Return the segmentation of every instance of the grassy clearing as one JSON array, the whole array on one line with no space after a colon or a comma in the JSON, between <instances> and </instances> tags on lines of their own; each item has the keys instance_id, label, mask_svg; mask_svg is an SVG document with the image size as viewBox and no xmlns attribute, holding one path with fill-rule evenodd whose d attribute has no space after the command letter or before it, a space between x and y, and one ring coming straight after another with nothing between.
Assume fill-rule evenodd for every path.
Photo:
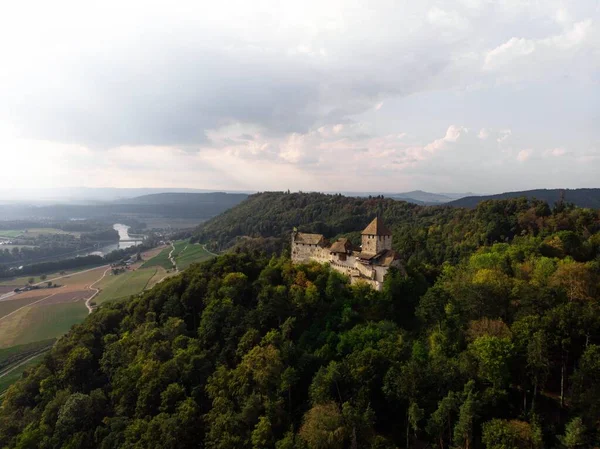
<instances>
[{"instance_id":1,"label":"grassy clearing","mask_svg":"<svg viewBox=\"0 0 600 449\"><path fill-rule=\"evenodd\" d=\"M63 303L44 306L31 307L26 316L26 322L30 323L13 342L14 345L30 343L60 336L68 332L73 325L82 322L89 313L83 302L81 301L76 303Z\"/></svg>"},{"instance_id":2,"label":"grassy clearing","mask_svg":"<svg viewBox=\"0 0 600 449\"><path fill-rule=\"evenodd\" d=\"M17 295L9 299L11 300L0 301L0 318L4 317L20 308L28 305L48 295L46 291L42 291L38 296L32 297L19 298ZM0 322L0 326L2 326L1 321Z\"/></svg>"},{"instance_id":3,"label":"grassy clearing","mask_svg":"<svg viewBox=\"0 0 600 449\"><path fill-rule=\"evenodd\" d=\"M49 235L53 234L58 235L64 235L69 234L74 236L79 237L81 233L77 232L72 232L64 231L60 229L52 228L29 228L31 229L11 230L0 230L0 237L12 239L22 236L23 237L29 237L33 238L37 237L41 235Z\"/></svg>"},{"instance_id":4,"label":"grassy clearing","mask_svg":"<svg viewBox=\"0 0 600 449\"><path fill-rule=\"evenodd\" d=\"M0 237L10 239L15 238L23 234L25 232L22 230L0 230Z\"/></svg>"},{"instance_id":5,"label":"grassy clearing","mask_svg":"<svg viewBox=\"0 0 600 449\"><path fill-rule=\"evenodd\" d=\"M156 273L149 281L147 286L147 290L153 287L159 282L163 279L167 277L176 275L177 274L174 270L170 270L169 274L165 269L161 267L157 267L157 269Z\"/></svg>"},{"instance_id":6,"label":"grassy clearing","mask_svg":"<svg viewBox=\"0 0 600 449\"><path fill-rule=\"evenodd\" d=\"M42 350L51 347L57 339L53 338L22 345L13 346L8 348L0 349L0 371L6 370L9 366Z\"/></svg>"},{"instance_id":7,"label":"grassy clearing","mask_svg":"<svg viewBox=\"0 0 600 449\"><path fill-rule=\"evenodd\" d=\"M142 268L161 267L169 270L174 269L169 258L170 251L173 249L170 247L164 249L156 256L145 262L142 266Z\"/></svg>"},{"instance_id":8,"label":"grassy clearing","mask_svg":"<svg viewBox=\"0 0 600 449\"><path fill-rule=\"evenodd\" d=\"M174 242L174 250L172 256L175 259L184 252L186 248L189 244L189 240L182 240Z\"/></svg>"},{"instance_id":9,"label":"grassy clearing","mask_svg":"<svg viewBox=\"0 0 600 449\"><path fill-rule=\"evenodd\" d=\"M157 273L159 267L141 268L134 271L127 272L114 276L108 276L100 283L96 286L102 290L99 294L93 301L98 305L104 302L111 300L128 297L142 292L148 287L150 281Z\"/></svg>"},{"instance_id":10,"label":"grassy clearing","mask_svg":"<svg viewBox=\"0 0 600 449\"><path fill-rule=\"evenodd\" d=\"M53 234L60 235L64 235L69 234L75 237L80 237L81 232L72 232L54 228L31 228L24 232L22 231L24 235L36 237L42 235L49 235Z\"/></svg>"},{"instance_id":11,"label":"grassy clearing","mask_svg":"<svg viewBox=\"0 0 600 449\"><path fill-rule=\"evenodd\" d=\"M65 285L77 281L77 279L84 279L84 277L93 277L95 272L95 270L85 273L81 273L95 267L91 266L71 270L66 270L63 275L58 272L53 272L46 275L46 281L48 281L58 277L67 276L55 282L58 284ZM39 275L34 276L25 276L14 278L9 278L3 279L0 283L0 285L11 285L23 286L27 285L29 279L33 278L35 283L43 282ZM100 276L96 276L96 278Z\"/></svg>"},{"instance_id":12,"label":"grassy clearing","mask_svg":"<svg viewBox=\"0 0 600 449\"><path fill-rule=\"evenodd\" d=\"M14 383L21 378L22 374L28 369L38 364L42 359L45 354L39 354L27 362L5 375L0 378L0 396Z\"/></svg>"},{"instance_id":13,"label":"grassy clearing","mask_svg":"<svg viewBox=\"0 0 600 449\"><path fill-rule=\"evenodd\" d=\"M63 303L48 305L39 305L27 306L0 322L0 348L6 348L17 345L30 343L61 336L69 330L72 325L79 323L89 314L82 300L75 303Z\"/></svg>"},{"instance_id":14,"label":"grassy clearing","mask_svg":"<svg viewBox=\"0 0 600 449\"><path fill-rule=\"evenodd\" d=\"M191 264L201 262L209 259L215 257L209 253L199 244L189 244L175 259L179 270L183 270L190 266Z\"/></svg>"}]
</instances>

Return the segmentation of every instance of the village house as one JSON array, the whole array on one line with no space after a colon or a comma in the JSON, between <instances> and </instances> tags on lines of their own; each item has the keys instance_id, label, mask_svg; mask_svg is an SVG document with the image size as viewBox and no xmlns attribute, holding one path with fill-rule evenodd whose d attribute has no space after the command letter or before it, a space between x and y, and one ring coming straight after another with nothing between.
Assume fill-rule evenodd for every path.
<instances>
[{"instance_id":1,"label":"village house","mask_svg":"<svg viewBox=\"0 0 600 449\"><path fill-rule=\"evenodd\" d=\"M312 261L330 264L333 269L350 277L351 283L355 283L359 281L367 283L377 290L381 290L384 278L391 267L401 267L399 254L392 249L392 233L384 224L381 218L377 217L362 231L361 236L362 246L356 249L348 239L342 238L331 244L320 234L311 234L294 231L292 235L291 256L293 263L305 263Z\"/></svg>"}]
</instances>

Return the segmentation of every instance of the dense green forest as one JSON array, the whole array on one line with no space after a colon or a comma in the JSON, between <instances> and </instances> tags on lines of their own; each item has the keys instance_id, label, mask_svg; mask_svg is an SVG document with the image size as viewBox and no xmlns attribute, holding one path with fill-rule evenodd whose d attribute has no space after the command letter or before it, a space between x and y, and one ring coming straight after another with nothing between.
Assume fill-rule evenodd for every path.
<instances>
[{"instance_id":1,"label":"dense green forest","mask_svg":"<svg viewBox=\"0 0 600 449\"><path fill-rule=\"evenodd\" d=\"M283 249L289 246L291 231L296 226L300 231L321 233L331 239L341 236L350 237L356 245L360 244L360 231L378 214L393 231L394 249L404 255L409 263L418 263L438 266L445 262L457 263L481 246L493 243L511 241L515 236L534 235L541 238L562 230L572 230L584 236L598 231L598 211L589 209L575 208L567 203L560 203L551 209L545 202L523 198L498 201L484 201L474 209L454 208L447 206L421 206L381 197L359 198L313 193L299 193L267 192L253 195L237 206L199 226L195 233L195 240L207 243L215 249L221 250L258 239L260 243L268 243L271 248Z\"/></svg>"},{"instance_id":2,"label":"dense green forest","mask_svg":"<svg viewBox=\"0 0 600 449\"><path fill-rule=\"evenodd\" d=\"M328 215L332 233L358 228L378 207L388 219L395 217L394 238L398 237L403 212L411 221L408 226L430 223L411 237L422 243L417 257L407 253L406 274L392 270L381 293L359 284L350 287L347 279L322 264L293 266L285 255L269 257L256 251L230 253L191 268L132 300L104 305L57 343L44 360L6 393L0 411L0 448L265 448L288 449L437 447L441 448L582 448L600 445L600 219L598 211L519 200L486 203L472 212L432 208L430 214L405 203L388 211L387 200L373 199L352 224ZM302 220L306 212L291 209L289 220ZM326 197L346 211L346 198ZM452 255L452 262L436 263L445 251ZM249 214L246 226L254 226L255 216Z\"/></svg>"},{"instance_id":3,"label":"dense green forest","mask_svg":"<svg viewBox=\"0 0 600 449\"><path fill-rule=\"evenodd\" d=\"M482 201L491 200L509 199L523 197L544 201L552 206L557 203L562 201L571 203L581 207L596 208L600 208L600 189L594 188L582 188L580 189L540 189L524 191L508 192L493 195L473 196L464 197L447 203L449 205L459 207L474 207Z\"/></svg>"}]
</instances>

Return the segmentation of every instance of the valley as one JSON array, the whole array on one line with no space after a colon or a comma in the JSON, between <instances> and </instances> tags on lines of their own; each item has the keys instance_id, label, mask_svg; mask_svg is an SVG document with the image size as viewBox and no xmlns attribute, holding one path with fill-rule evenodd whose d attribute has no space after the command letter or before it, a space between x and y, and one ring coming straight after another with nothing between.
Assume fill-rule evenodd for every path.
<instances>
[{"instance_id":1,"label":"valley","mask_svg":"<svg viewBox=\"0 0 600 449\"><path fill-rule=\"evenodd\" d=\"M3 280L0 284L0 395L28 367L32 366L40 360L42 353L52 348L47 342L52 342L65 333L74 325L82 322L92 310L108 302L124 300L151 288L160 282L178 273L169 260L168 255L172 249L172 245L162 245L140 253L140 260L136 260L129 264L119 263L103 265L85 270L43 274L32 278L27 276ZM190 244L188 239L173 242L173 247L177 250L173 257L180 270L214 257L198 244ZM2 351L12 354L10 362L2 365ZM38 288L18 293L13 290L33 285ZM33 356L31 347L37 348ZM56 286L48 288L48 283Z\"/></svg>"}]
</instances>

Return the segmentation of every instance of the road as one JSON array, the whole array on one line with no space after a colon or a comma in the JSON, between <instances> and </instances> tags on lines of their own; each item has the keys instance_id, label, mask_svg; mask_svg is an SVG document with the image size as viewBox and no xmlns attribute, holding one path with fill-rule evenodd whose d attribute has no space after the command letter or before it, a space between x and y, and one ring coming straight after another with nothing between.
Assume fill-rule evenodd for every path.
<instances>
[{"instance_id":1,"label":"road","mask_svg":"<svg viewBox=\"0 0 600 449\"><path fill-rule=\"evenodd\" d=\"M212 252L206 248L206 245L202 245L204 250L208 253L216 257L219 255Z\"/></svg>"},{"instance_id":2,"label":"road","mask_svg":"<svg viewBox=\"0 0 600 449\"><path fill-rule=\"evenodd\" d=\"M172 264L175 269L176 273L177 272L179 271L177 267L176 263L172 256L175 249L174 243L171 243L172 249L170 252L168 257Z\"/></svg>"},{"instance_id":3,"label":"road","mask_svg":"<svg viewBox=\"0 0 600 449\"><path fill-rule=\"evenodd\" d=\"M106 275L111 269L111 267L110 267L106 269L101 277L93 283L88 286L88 289L92 290L96 290L95 291L92 296L91 296L85 301L85 305L88 310L88 313L91 314L93 310L93 309L90 303L91 303L92 299L96 297L100 292L100 289L95 288L94 285L95 285L104 279Z\"/></svg>"}]
</instances>

